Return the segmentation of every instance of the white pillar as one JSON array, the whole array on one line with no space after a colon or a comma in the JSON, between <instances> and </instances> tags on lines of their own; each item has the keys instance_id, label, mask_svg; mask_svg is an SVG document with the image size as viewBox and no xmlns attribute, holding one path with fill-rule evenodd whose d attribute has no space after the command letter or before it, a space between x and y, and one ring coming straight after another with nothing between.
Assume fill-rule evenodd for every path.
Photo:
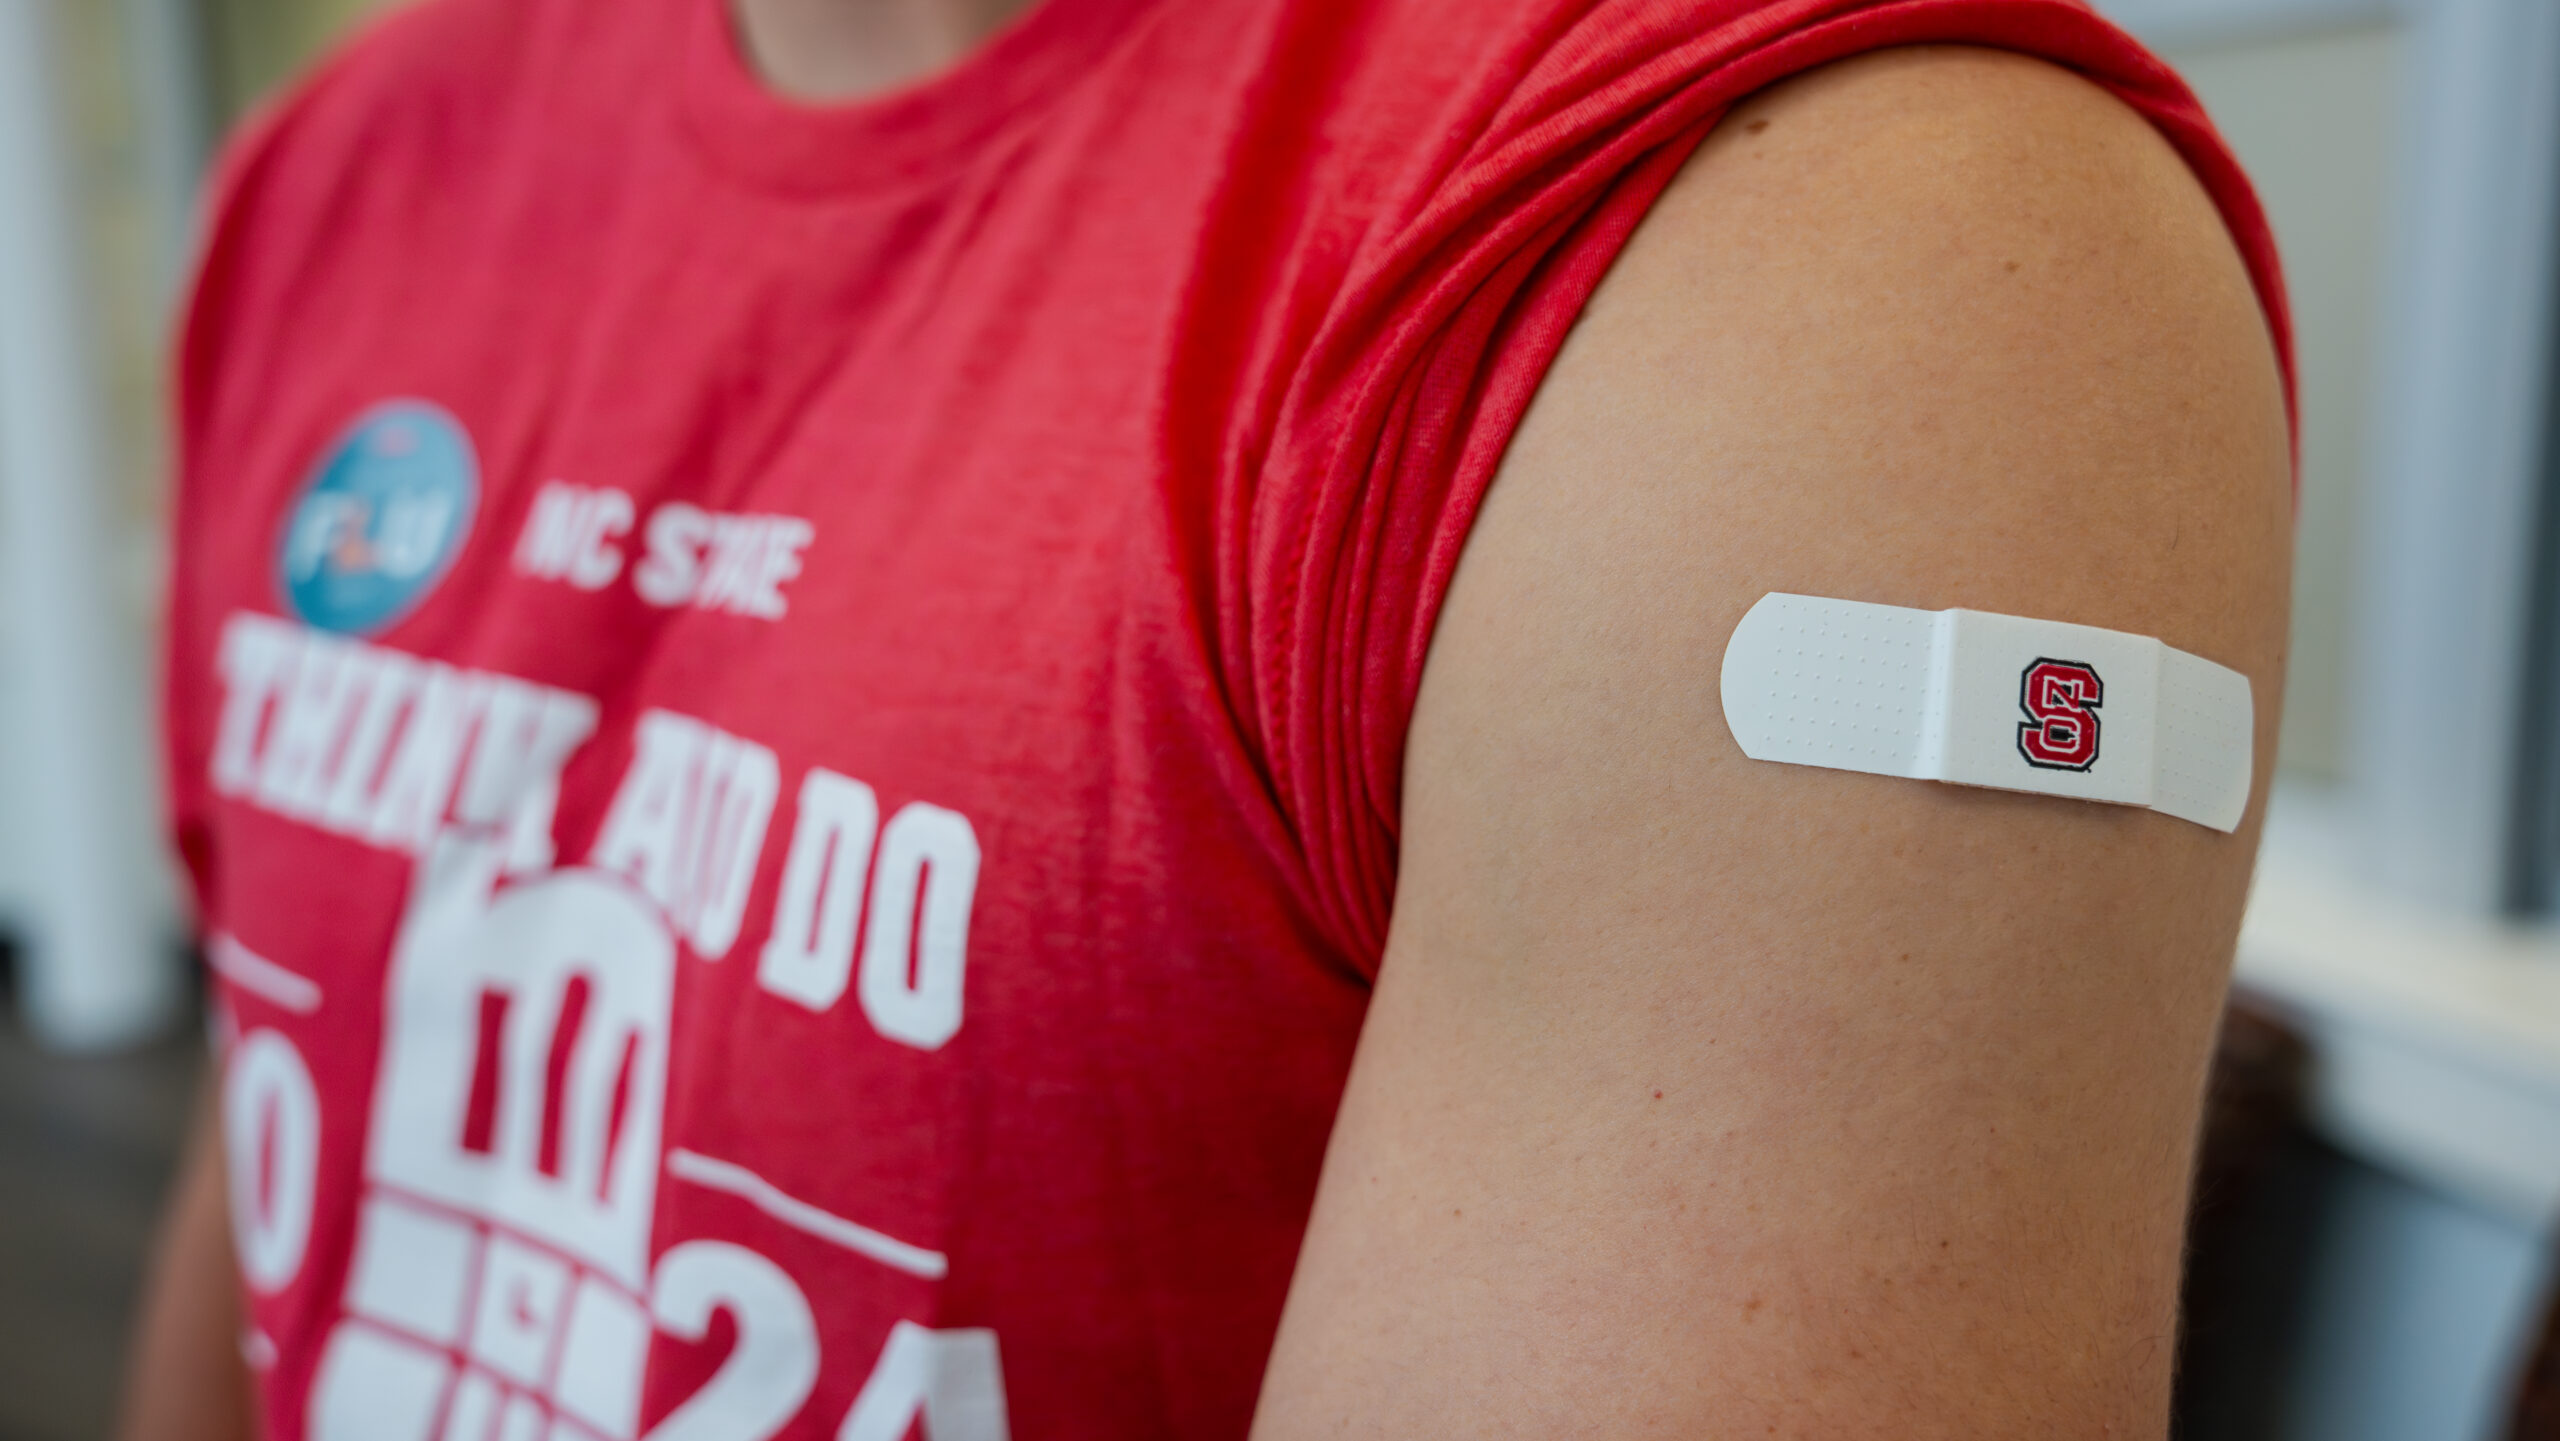
<instances>
[{"instance_id":1,"label":"white pillar","mask_svg":"<svg viewBox=\"0 0 2560 1441\"><path fill-rule=\"evenodd\" d=\"M2411 13L2405 107L2410 127L2399 161L2398 274L2381 335L2384 392L2363 505L2350 767L2369 878L2383 891L2438 908L2493 915L2508 898L2520 783L2537 511L2547 479L2556 179L2560 177L2560 9L2547 0L2432 0Z\"/></svg>"},{"instance_id":2,"label":"white pillar","mask_svg":"<svg viewBox=\"0 0 2560 1441\"><path fill-rule=\"evenodd\" d=\"M0 823L20 830L19 848L30 860L20 998L37 1037L61 1047L100 1047L137 1039L165 1025L175 1012L180 978L168 948L150 800L137 631L115 584L110 495L101 439L101 396L90 352L75 206L47 0L0 0L0 658L15 705L0 727Z\"/></svg>"},{"instance_id":3,"label":"white pillar","mask_svg":"<svg viewBox=\"0 0 2560 1441\"><path fill-rule=\"evenodd\" d=\"M149 199L155 313L166 311L177 292L192 250L199 192L210 149L213 124L204 45L197 0L123 0L119 8L142 173Z\"/></svg>"}]
</instances>

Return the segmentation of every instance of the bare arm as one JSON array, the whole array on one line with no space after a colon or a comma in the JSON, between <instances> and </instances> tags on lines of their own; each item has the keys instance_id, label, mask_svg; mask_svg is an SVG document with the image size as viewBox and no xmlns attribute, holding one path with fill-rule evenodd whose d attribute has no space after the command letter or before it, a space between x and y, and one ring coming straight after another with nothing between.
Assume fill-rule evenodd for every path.
<instances>
[{"instance_id":1,"label":"bare arm","mask_svg":"<svg viewBox=\"0 0 2560 1441\"><path fill-rule=\"evenodd\" d=\"M215 1079L208 1075L168 1206L143 1296L116 1434L120 1441L247 1441L255 1435L247 1373L241 1361L236 1273L229 1236Z\"/></svg>"},{"instance_id":2,"label":"bare arm","mask_svg":"<svg viewBox=\"0 0 2560 1441\"><path fill-rule=\"evenodd\" d=\"M1410 738L1401 887L1391 940L1256 1421L1261 1441L1321 1436L2155 1437L2165 1432L2181 1231L2202 1081L2256 841L2258 806L2235 836L2146 811L1747 761L1723 724L1715 684L1724 642L1750 603L1772 589L1933 608L1960 606L2144 632L2242 671L2255 683L2261 797L2280 696L2291 499L2280 387L2263 322L2231 243L2194 179L2142 121L2086 82L2017 57L1936 49L1871 56L1787 84L1732 114L1648 219L1559 360L1506 462L1445 609Z\"/></svg>"}]
</instances>

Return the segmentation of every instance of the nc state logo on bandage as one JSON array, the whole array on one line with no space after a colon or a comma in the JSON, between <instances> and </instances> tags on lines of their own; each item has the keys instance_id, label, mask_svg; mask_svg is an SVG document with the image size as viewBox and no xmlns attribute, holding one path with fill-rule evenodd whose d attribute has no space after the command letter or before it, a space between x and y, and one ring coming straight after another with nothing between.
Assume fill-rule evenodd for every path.
<instances>
[{"instance_id":1,"label":"nc state logo on bandage","mask_svg":"<svg viewBox=\"0 0 2560 1441\"><path fill-rule=\"evenodd\" d=\"M2019 706L2030 719L2016 728L2019 751L2031 766L2047 769L2085 771L2095 764L2099 752L2100 722L2097 712L2103 703L2104 685L2096 669L2084 662L2039 657L2022 671Z\"/></svg>"},{"instance_id":2,"label":"nc state logo on bandage","mask_svg":"<svg viewBox=\"0 0 2560 1441\"><path fill-rule=\"evenodd\" d=\"M2247 807L2252 774L2254 703L2246 676L2148 637L2085 626L1959 609L1931 611L1771 592L1751 607L1728 643L1720 675L1722 708L1739 747L1754 759L2030 792L2155 809L2224 832L2234 831Z\"/></svg>"}]
</instances>

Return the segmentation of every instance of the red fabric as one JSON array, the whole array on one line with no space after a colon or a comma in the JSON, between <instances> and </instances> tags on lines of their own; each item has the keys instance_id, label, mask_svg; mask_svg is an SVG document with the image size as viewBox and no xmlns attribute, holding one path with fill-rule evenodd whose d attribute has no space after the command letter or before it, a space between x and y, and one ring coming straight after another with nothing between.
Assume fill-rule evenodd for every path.
<instances>
[{"instance_id":1,"label":"red fabric","mask_svg":"<svg viewBox=\"0 0 2560 1441\"><path fill-rule=\"evenodd\" d=\"M919 1405L934 1437L1129 1438L1243 1434L1393 905L1401 744L1437 607L1502 448L1584 299L1692 146L1737 97L1815 64L1886 45L1965 41L2046 56L2114 89L2176 142L2226 213L2284 348L2284 308L2268 233L2240 173L2172 74L2070 0L1050 0L953 74L878 102L826 111L770 98L742 70L714 0L442 0L381 23L232 151L183 350L181 511L168 686L174 816L223 985L235 1201L271 1435L530 1436L556 1412L591 1434L633 1433L685 1405L741 1435L901 1437ZM474 457L475 509L409 610L371 632L298 596L295 567L396 568L383 533L297 550L333 457L370 444L393 466L441 433L428 411L350 431L396 400L434 406ZM646 578L656 525L690 536L687 506L756 541L717 595ZM413 764L445 786L404 830L389 796ZM794 843L831 806L805 869L826 882L791 900ZM570 496L605 528L543 550ZM425 660L452 667L447 719L430 723ZM858 896L829 941L814 897Z\"/></svg>"}]
</instances>

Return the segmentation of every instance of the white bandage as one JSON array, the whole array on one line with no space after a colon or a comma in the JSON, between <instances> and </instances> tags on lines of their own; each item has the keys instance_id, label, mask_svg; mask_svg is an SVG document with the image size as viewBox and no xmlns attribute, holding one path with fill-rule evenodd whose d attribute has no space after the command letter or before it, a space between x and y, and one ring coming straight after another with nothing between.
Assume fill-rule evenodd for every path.
<instances>
[{"instance_id":1,"label":"white bandage","mask_svg":"<svg viewBox=\"0 0 2560 1441\"><path fill-rule=\"evenodd\" d=\"M1743 753L1757 759L2143 806L2229 833L2246 808L2252 774L2253 700L2246 676L2148 637L2084 626L1957 609L1937 612L1771 592L1749 610L1728 643L1721 670L1721 705Z\"/></svg>"}]
</instances>

